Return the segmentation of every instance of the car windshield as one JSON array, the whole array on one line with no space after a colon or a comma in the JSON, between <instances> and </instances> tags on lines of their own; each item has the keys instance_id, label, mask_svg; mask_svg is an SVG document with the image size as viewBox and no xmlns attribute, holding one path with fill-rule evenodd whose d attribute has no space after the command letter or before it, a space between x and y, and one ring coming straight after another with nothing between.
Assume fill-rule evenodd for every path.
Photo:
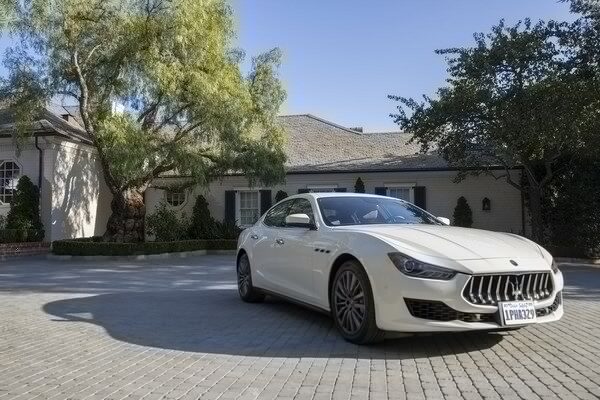
<instances>
[{"instance_id":1,"label":"car windshield","mask_svg":"<svg viewBox=\"0 0 600 400\"><path fill-rule=\"evenodd\" d=\"M444 225L430 214L411 204L400 200L390 198L378 197L356 196L348 196L346 197L323 197L318 199L318 203L322 217L326 224L330 226L341 226L375 224L425 224Z\"/></svg>"}]
</instances>

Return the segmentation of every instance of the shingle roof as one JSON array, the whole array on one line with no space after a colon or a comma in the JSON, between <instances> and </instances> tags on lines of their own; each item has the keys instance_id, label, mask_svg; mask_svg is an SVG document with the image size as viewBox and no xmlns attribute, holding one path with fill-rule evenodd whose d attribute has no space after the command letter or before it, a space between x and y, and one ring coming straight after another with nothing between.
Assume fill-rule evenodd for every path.
<instances>
[{"instance_id":1,"label":"shingle roof","mask_svg":"<svg viewBox=\"0 0 600 400\"><path fill-rule=\"evenodd\" d=\"M280 122L286 133L287 171L294 173L307 172L364 171L381 171L443 169L449 166L439 154L421 154L418 143L408 143L412 135L399 132L369 133L360 133L314 116L309 114L284 116L280 117Z\"/></svg>"}]
</instances>

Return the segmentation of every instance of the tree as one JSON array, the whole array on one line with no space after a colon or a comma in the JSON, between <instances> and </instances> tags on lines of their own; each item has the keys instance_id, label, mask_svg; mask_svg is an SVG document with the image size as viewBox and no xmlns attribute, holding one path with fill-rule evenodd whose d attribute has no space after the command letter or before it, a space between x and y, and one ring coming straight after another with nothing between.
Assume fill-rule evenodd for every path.
<instances>
[{"instance_id":1,"label":"tree","mask_svg":"<svg viewBox=\"0 0 600 400\"><path fill-rule=\"evenodd\" d=\"M19 4L15 19L10 25L12 32L20 37L22 45L8 52L5 64L10 72L1 89L14 108L18 121L17 137L25 136L37 110L57 95L78 105L84 129L96 149L106 183L113 195L112 211L104 238L111 241L138 241L144 238L144 192L160 174L175 172L188 178L179 186L206 185L214 178L231 171L244 173L252 185L256 180L270 186L284 178L282 132L275 119L286 94L276 74L281 55L277 48L254 58L248 76L242 73L243 52L232 46L234 35L232 12L225 0L198 1L194 0L29 0Z\"/></svg>"},{"instance_id":2,"label":"tree","mask_svg":"<svg viewBox=\"0 0 600 400\"><path fill-rule=\"evenodd\" d=\"M193 239L210 239L214 235L213 230L216 222L210 213L207 202L204 196L198 195L195 202L192 213L188 233L189 237Z\"/></svg>"},{"instance_id":3,"label":"tree","mask_svg":"<svg viewBox=\"0 0 600 400\"><path fill-rule=\"evenodd\" d=\"M19 180L16 187L11 204L10 210L6 219L6 229L12 229L42 230L43 226L41 222L39 206L39 190L27 176L22 176Z\"/></svg>"},{"instance_id":4,"label":"tree","mask_svg":"<svg viewBox=\"0 0 600 400\"><path fill-rule=\"evenodd\" d=\"M461 227L471 227L473 223L472 211L465 197L462 196L458 198L457 203L453 215L453 225Z\"/></svg>"},{"instance_id":5,"label":"tree","mask_svg":"<svg viewBox=\"0 0 600 400\"><path fill-rule=\"evenodd\" d=\"M11 20L13 11L14 11L15 5L13 0L0 0L0 29L3 29L9 22ZM1 34L3 32L0 32L0 36Z\"/></svg>"},{"instance_id":6,"label":"tree","mask_svg":"<svg viewBox=\"0 0 600 400\"><path fill-rule=\"evenodd\" d=\"M358 177L354 185L355 193L365 193L365 188L364 183L360 177Z\"/></svg>"},{"instance_id":7,"label":"tree","mask_svg":"<svg viewBox=\"0 0 600 400\"><path fill-rule=\"evenodd\" d=\"M600 86L597 72L590 68L589 59L582 58L581 49L573 43L583 40L583 30L575 24L541 22L534 24L526 20L512 27L506 27L502 22L488 34L475 34L475 47L440 50L436 53L447 56L449 77L447 86L438 89L436 98L425 97L423 102L397 96L389 96L400 102L398 113L391 115L404 131L411 131L424 152L436 148L452 165L461 169L458 180L469 174L489 174L498 179L502 178L527 196L531 217L533 238L538 241L544 240L544 227L542 215L542 201L555 174L558 162L570 155L597 151L600 102ZM523 186L513 170L521 167L527 184ZM501 167L502 173L492 170L492 166Z\"/></svg>"}]
</instances>

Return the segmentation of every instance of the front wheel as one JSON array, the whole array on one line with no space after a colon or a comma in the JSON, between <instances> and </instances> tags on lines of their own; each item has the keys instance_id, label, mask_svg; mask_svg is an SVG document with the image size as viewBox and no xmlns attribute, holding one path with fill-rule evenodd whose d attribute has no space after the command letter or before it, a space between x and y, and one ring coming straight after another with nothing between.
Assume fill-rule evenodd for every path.
<instances>
[{"instance_id":1,"label":"front wheel","mask_svg":"<svg viewBox=\"0 0 600 400\"><path fill-rule=\"evenodd\" d=\"M237 267L237 274L238 290L240 297L243 301L252 303L264 300L265 296L252 286L252 280L250 264L248 256L244 253L238 258Z\"/></svg>"},{"instance_id":2,"label":"front wheel","mask_svg":"<svg viewBox=\"0 0 600 400\"><path fill-rule=\"evenodd\" d=\"M384 337L384 332L378 329L375 318L375 310L372 292L368 277L362 266L356 261L352 260L344 263L336 273L332 287L330 299L332 314L336 327L345 339L355 344L366 344L381 341Z\"/></svg>"}]
</instances>

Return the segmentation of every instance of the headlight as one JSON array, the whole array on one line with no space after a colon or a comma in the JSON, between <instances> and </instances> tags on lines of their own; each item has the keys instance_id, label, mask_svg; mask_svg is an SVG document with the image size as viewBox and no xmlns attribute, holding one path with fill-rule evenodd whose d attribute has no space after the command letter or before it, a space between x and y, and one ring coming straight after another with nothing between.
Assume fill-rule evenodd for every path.
<instances>
[{"instance_id":1,"label":"headlight","mask_svg":"<svg viewBox=\"0 0 600 400\"><path fill-rule=\"evenodd\" d=\"M401 253L387 253L393 263L399 271L408 276L420 278L442 280L450 280L456 275L456 271L421 262L405 255Z\"/></svg>"},{"instance_id":2,"label":"headlight","mask_svg":"<svg viewBox=\"0 0 600 400\"><path fill-rule=\"evenodd\" d=\"M552 260L552 262L551 267L554 274L558 273L559 271L558 265L557 265L556 261Z\"/></svg>"}]
</instances>

